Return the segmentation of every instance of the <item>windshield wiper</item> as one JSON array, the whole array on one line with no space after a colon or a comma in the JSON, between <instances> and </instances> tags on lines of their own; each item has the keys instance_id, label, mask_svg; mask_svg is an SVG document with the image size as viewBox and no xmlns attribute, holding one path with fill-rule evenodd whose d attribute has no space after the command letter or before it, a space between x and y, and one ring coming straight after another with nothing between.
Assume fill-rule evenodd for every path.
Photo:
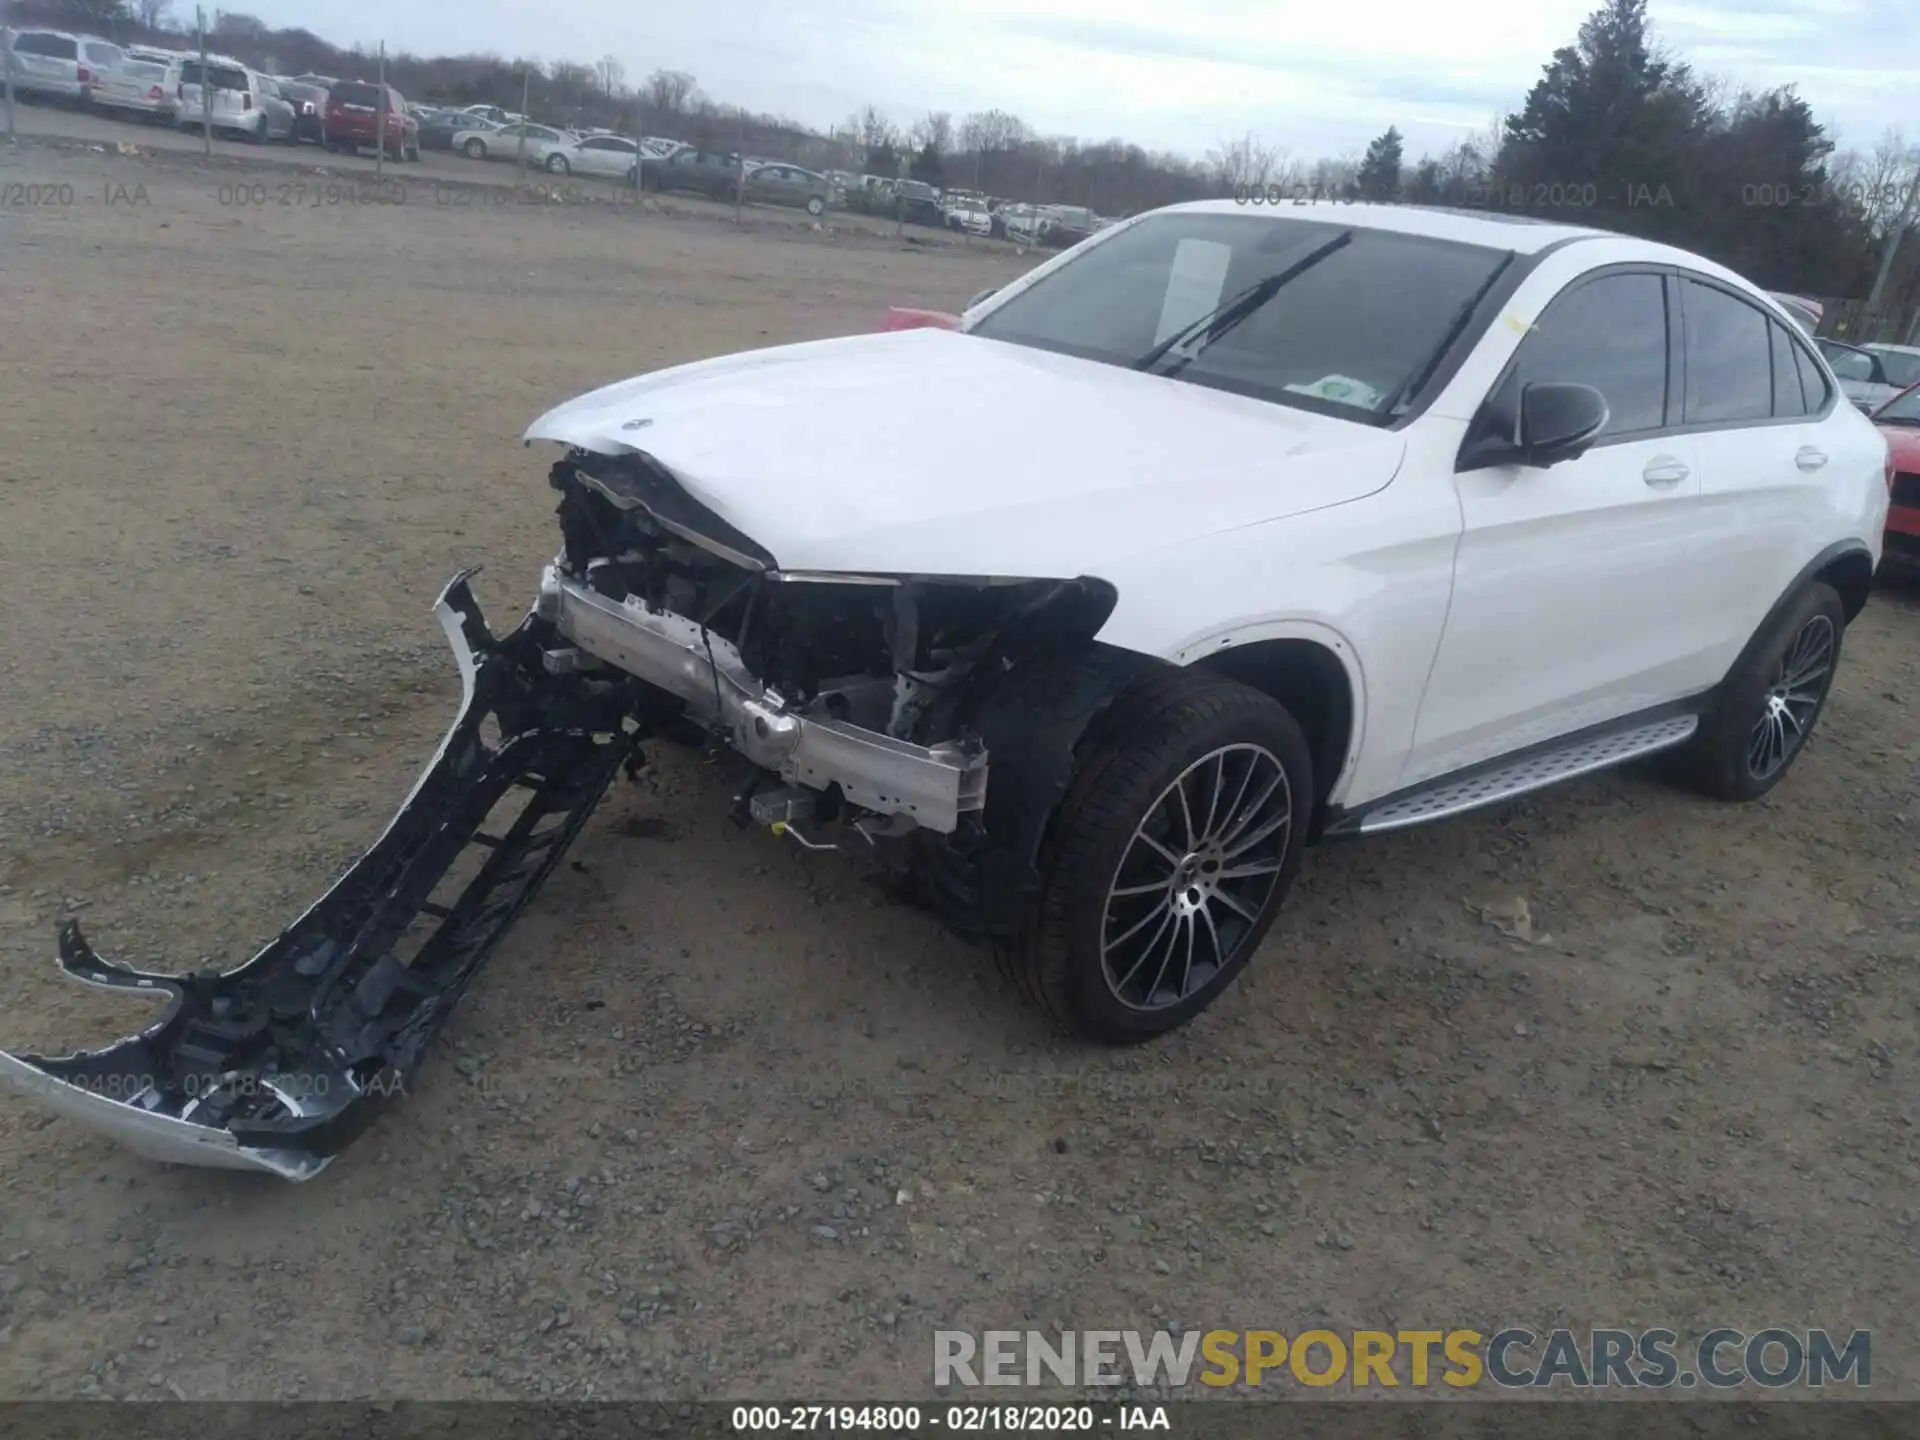
<instances>
[{"instance_id":1,"label":"windshield wiper","mask_svg":"<svg viewBox=\"0 0 1920 1440\"><path fill-rule=\"evenodd\" d=\"M1393 391L1380 406L1380 413L1391 414L1405 401L1418 394L1429 381L1443 359L1468 324L1481 303L1515 257L1514 252L1508 252L1467 300L1455 312L1438 343L1419 369Z\"/></svg>"},{"instance_id":2,"label":"windshield wiper","mask_svg":"<svg viewBox=\"0 0 1920 1440\"><path fill-rule=\"evenodd\" d=\"M1160 373L1175 375L1206 348L1273 298L1282 288L1317 263L1352 241L1355 232L1346 230L1322 243L1292 264L1254 283L1226 302L1180 329L1131 363L1133 369L1149 370L1174 351L1180 352L1176 363Z\"/></svg>"}]
</instances>

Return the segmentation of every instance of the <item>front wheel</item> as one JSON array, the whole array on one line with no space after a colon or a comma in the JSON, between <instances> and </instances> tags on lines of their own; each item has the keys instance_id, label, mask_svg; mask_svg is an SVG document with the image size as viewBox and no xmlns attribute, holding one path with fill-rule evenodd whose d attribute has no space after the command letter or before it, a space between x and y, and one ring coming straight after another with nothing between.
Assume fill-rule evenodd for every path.
<instances>
[{"instance_id":1,"label":"front wheel","mask_svg":"<svg viewBox=\"0 0 1920 1440\"><path fill-rule=\"evenodd\" d=\"M466 144L464 148L466 156L474 160L485 160L487 156L487 148L484 142L478 139L471 139Z\"/></svg>"},{"instance_id":2,"label":"front wheel","mask_svg":"<svg viewBox=\"0 0 1920 1440\"><path fill-rule=\"evenodd\" d=\"M570 173L570 166L565 156L557 153L549 156L545 167L550 173L558 175L566 175Z\"/></svg>"},{"instance_id":3,"label":"front wheel","mask_svg":"<svg viewBox=\"0 0 1920 1440\"><path fill-rule=\"evenodd\" d=\"M1246 966L1271 924L1297 872L1315 793L1309 749L1298 724L1285 708L1264 694L1206 671L1177 670L1154 675L1120 698L1081 747L1074 780L1053 819L1043 860L1043 888L1035 920L1010 948L1015 970L1027 991L1064 1027L1098 1042L1127 1045L1173 1030L1206 1009Z\"/></svg>"},{"instance_id":4,"label":"front wheel","mask_svg":"<svg viewBox=\"0 0 1920 1440\"><path fill-rule=\"evenodd\" d=\"M805 209L809 215L817 218L823 215L826 207L824 200L817 196L808 198Z\"/></svg>"},{"instance_id":5,"label":"front wheel","mask_svg":"<svg viewBox=\"0 0 1920 1440\"><path fill-rule=\"evenodd\" d=\"M1805 745L1825 705L1837 668L1846 618L1842 601L1832 586L1813 581L1794 597L1754 639L1728 676L1694 738L1675 758L1679 777L1702 793L1731 802L1752 801L1769 792L1784 776Z\"/></svg>"}]
</instances>

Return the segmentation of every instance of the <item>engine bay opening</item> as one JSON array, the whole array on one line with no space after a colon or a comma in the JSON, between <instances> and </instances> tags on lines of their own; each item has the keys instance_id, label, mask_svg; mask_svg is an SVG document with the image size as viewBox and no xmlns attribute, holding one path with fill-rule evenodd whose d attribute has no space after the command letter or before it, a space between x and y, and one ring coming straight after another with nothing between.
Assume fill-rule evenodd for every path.
<instances>
[{"instance_id":1,"label":"engine bay opening","mask_svg":"<svg viewBox=\"0 0 1920 1440\"><path fill-rule=\"evenodd\" d=\"M709 650L722 641L750 678L790 713L920 745L963 740L956 718L970 682L990 656L1010 663L1020 644L1058 633L1088 639L1104 621L1116 597L1104 581L961 577L793 575L781 572L772 554L690 496L664 468L644 454L610 457L576 451L554 465L549 480L561 496L558 510L565 546L558 564L565 575L609 600L692 620Z\"/></svg>"}]
</instances>

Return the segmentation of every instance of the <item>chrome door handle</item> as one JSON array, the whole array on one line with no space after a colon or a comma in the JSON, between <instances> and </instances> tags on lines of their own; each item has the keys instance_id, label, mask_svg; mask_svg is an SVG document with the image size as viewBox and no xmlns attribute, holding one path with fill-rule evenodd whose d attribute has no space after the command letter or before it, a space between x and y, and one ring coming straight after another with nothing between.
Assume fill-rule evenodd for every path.
<instances>
[{"instance_id":1,"label":"chrome door handle","mask_svg":"<svg viewBox=\"0 0 1920 1440\"><path fill-rule=\"evenodd\" d=\"M1649 485L1664 485L1677 483L1686 479L1690 473L1689 467L1677 458L1663 455L1655 457L1649 461L1643 471L1643 477Z\"/></svg>"},{"instance_id":2,"label":"chrome door handle","mask_svg":"<svg viewBox=\"0 0 1920 1440\"><path fill-rule=\"evenodd\" d=\"M1796 464L1800 470L1810 472L1822 468L1827 462L1828 458L1825 453L1812 446L1803 446L1796 454Z\"/></svg>"}]
</instances>

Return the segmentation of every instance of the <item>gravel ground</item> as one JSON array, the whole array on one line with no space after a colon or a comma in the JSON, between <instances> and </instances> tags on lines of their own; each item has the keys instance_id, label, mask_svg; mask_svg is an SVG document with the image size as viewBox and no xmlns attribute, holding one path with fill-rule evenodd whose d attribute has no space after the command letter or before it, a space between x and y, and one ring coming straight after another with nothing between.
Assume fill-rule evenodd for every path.
<instances>
[{"instance_id":1,"label":"gravel ground","mask_svg":"<svg viewBox=\"0 0 1920 1440\"><path fill-rule=\"evenodd\" d=\"M0 1107L0 1395L226 1398L928 1396L934 1327L1672 1325L1872 1327L1877 1394L1914 1393L1917 930L1907 897L1920 814L1920 601L1883 589L1857 626L1819 738L1768 802L1725 809L1624 772L1432 830L1319 852L1246 980L1190 1029L1139 1052L1090 1052L1052 1036L987 961L829 856L808 856L726 822L722 781L682 755L615 792L451 1025L413 1095L313 1184L154 1167L16 1100ZM950 306L1032 263L995 247L921 246L767 217L552 205L227 205L219 195L241 162L29 146L0 158L0 184L73 186L73 201L0 209L1 601L12 638L0 701L0 1014L7 1046L51 1051L119 1036L143 1017L55 973L53 926L76 910L107 954L174 970L248 955L377 833L451 714L456 680L428 608L446 576L473 561L497 621L522 608L553 541L543 459L514 442L541 409L610 378L742 347L870 329L889 303Z\"/></svg>"}]
</instances>

